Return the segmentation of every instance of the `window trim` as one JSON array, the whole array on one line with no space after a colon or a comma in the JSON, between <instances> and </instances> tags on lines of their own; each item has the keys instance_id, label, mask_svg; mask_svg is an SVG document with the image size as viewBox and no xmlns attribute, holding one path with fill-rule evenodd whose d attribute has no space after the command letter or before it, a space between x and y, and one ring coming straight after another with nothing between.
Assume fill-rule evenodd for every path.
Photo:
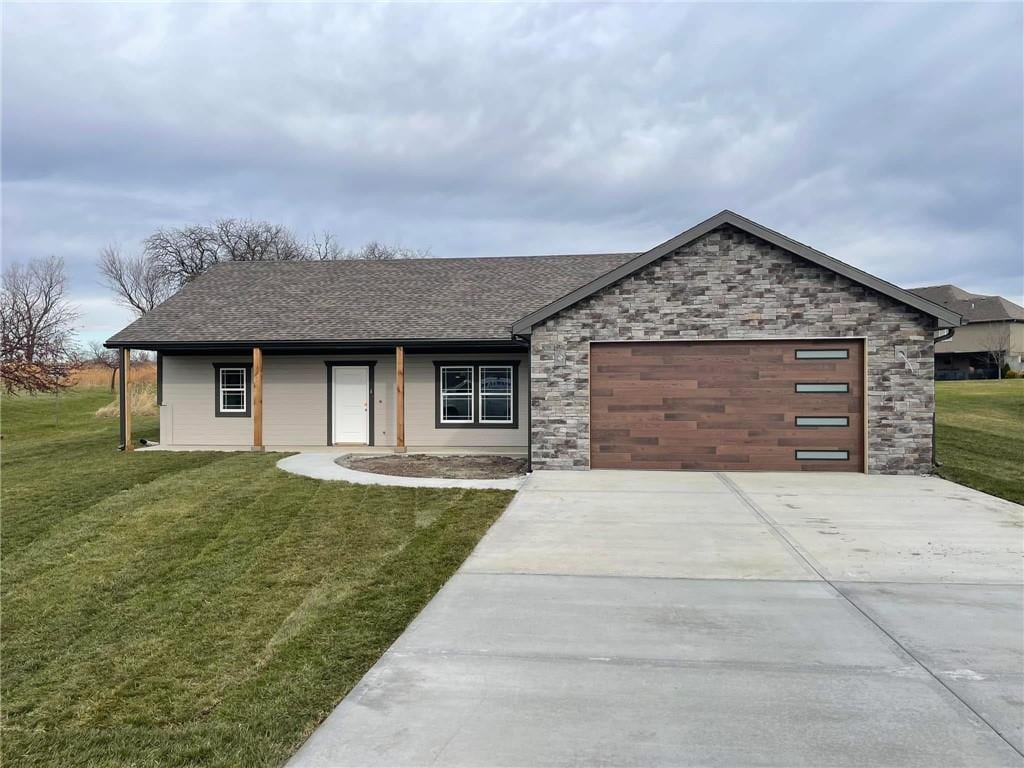
<instances>
[{"instance_id":1,"label":"window trim","mask_svg":"<svg viewBox=\"0 0 1024 768\"><path fill-rule=\"evenodd\" d=\"M214 413L215 417L237 417L244 418L251 417L251 404L252 362L214 362L213 366L215 374L214 379L214 392L215 408ZM239 369L245 371L245 384L244 389L246 406L244 411L226 411L221 409L221 373L222 369Z\"/></svg>"},{"instance_id":2,"label":"window trim","mask_svg":"<svg viewBox=\"0 0 1024 768\"><path fill-rule=\"evenodd\" d=\"M435 429L517 429L519 425L519 366L522 361L505 359L485 360L478 359L456 360L433 360L435 371L434 401L435 405ZM508 422L480 421L480 400L481 396L480 379L480 368L499 367L512 368L512 420ZM459 367L472 369L472 421L442 421L441 368Z\"/></svg>"},{"instance_id":3,"label":"window trim","mask_svg":"<svg viewBox=\"0 0 1024 768\"><path fill-rule=\"evenodd\" d=\"M475 366L470 364L450 365L437 366L437 395L439 403L438 418L442 424L460 426L473 424L478 417L476 405L478 375ZM468 399L470 407L468 418L449 419L445 417L444 402L446 396L450 398ZM454 390L448 391L444 389L445 372L448 370L468 371L469 385L468 391Z\"/></svg>"},{"instance_id":4,"label":"window trim","mask_svg":"<svg viewBox=\"0 0 1024 768\"><path fill-rule=\"evenodd\" d=\"M476 370L477 388L476 398L477 408L477 417L479 422L488 426L498 425L502 426L512 424L515 420L515 381L517 372L515 366L493 363L481 363ZM482 385L483 381L482 370L491 368L496 369L508 370L510 388L508 392L497 392L485 393ZM484 418L484 398L489 398L507 400L509 404L509 418L501 420L489 420Z\"/></svg>"}]
</instances>

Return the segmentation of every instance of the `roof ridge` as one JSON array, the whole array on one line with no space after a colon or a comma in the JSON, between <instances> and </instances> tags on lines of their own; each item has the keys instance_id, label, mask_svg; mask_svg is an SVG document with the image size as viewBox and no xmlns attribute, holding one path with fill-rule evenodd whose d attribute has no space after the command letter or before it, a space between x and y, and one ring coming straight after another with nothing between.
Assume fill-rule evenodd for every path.
<instances>
[{"instance_id":1,"label":"roof ridge","mask_svg":"<svg viewBox=\"0 0 1024 768\"><path fill-rule=\"evenodd\" d=\"M380 264L415 263L449 261L492 260L562 259L569 258L632 257L640 255L641 251L622 251L620 252L600 252L557 254L498 255L488 256L468 256L422 257L387 259L337 259L251 260L234 260L214 262L208 269L231 265L300 265L356 263Z\"/></svg>"}]
</instances>

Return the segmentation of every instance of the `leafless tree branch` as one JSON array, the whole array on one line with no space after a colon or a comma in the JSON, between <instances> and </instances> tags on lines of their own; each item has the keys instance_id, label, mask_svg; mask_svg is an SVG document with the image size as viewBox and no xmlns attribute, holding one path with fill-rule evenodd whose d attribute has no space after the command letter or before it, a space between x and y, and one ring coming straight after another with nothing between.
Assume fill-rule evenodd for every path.
<instances>
[{"instance_id":1,"label":"leafless tree branch","mask_svg":"<svg viewBox=\"0 0 1024 768\"><path fill-rule=\"evenodd\" d=\"M107 246L101 250L98 262L98 267L105 283L114 293L118 302L141 316L151 310L171 295L175 290L176 282L156 260L145 253L135 256L123 256L115 246Z\"/></svg>"},{"instance_id":2,"label":"leafless tree branch","mask_svg":"<svg viewBox=\"0 0 1024 768\"><path fill-rule=\"evenodd\" d=\"M77 312L65 299L66 276L63 261L55 256L43 259L32 259L26 264L13 263L4 268L0 290L0 378L7 393L56 391L71 385L70 377L80 364L74 345L74 324L78 316Z\"/></svg>"}]
</instances>

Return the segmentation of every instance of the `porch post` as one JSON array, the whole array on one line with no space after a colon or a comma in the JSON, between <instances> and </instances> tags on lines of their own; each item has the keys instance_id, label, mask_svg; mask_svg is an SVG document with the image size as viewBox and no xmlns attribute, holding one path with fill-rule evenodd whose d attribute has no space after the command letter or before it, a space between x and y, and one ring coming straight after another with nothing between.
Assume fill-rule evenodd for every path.
<instances>
[{"instance_id":1,"label":"porch post","mask_svg":"<svg viewBox=\"0 0 1024 768\"><path fill-rule=\"evenodd\" d=\"M405 435L405 379L404 346L396 346L395 350L396 356L396 441L395 452L402 453L406 452Z\"/></svg>"},{"instance_id":2,"label":"porch post","mask_svg":"<svg viewBox=\"0 0 1024 768\"><path fill-rule=\"evenodd\" d=\"M252 401L252 413L253 439L252 448L256 451L264 450L263 441L263 363L262 348L254 347L252 353L253 360L251 393Z\"/></svg>"},{"instance_id":3,"label":"porch post","mask_svg":"<svg viewBox=\"0 0 1024 768\"><path fill-rule=\"evenodd\" d=\"M130 348L125 347L121 349L120 368L119 401L121 443L125 452L133 451L131 428L130 395L129 385L130 381Z\"/></svg>"}]
</instances>

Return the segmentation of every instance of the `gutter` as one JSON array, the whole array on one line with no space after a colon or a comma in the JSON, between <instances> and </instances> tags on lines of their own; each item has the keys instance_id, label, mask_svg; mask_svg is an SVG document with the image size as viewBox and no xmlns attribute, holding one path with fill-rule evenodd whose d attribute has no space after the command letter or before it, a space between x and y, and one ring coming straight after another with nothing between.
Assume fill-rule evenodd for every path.
<instances>
[{"instance_id":1,"label":"gutter","mask_svg":"<svg viewBox=\"0 0 1024 768\"><path fill-rule=\"evenodd\" d=\"M944 333L933 338L934 343L938 343L947 341L953 337L957 328L951 327L946 329Z\"/></svg>"}]
</instances>

